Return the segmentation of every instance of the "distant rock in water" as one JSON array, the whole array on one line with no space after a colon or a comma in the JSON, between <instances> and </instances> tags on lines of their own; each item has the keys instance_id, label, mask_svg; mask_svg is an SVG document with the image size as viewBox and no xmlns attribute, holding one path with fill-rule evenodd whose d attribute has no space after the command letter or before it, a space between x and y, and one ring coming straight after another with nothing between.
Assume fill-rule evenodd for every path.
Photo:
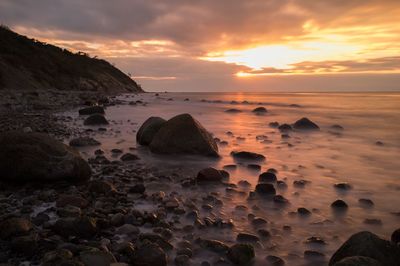
<instances>
[{"instance_id":1,"label":"distant rock in water","mask_svg":"<svg viewBox=\"0 0 400 266\"><path fill-rule=\"evenodd\" d=\"M291 126L288 124L281 124L283 125L278 126L278 128L281 132L285 132L292 131L292 126Z\"/></svg>"},{"instance_id":2,"label":"distant rock in water","mask_svg":"<svg viewBox=\"0 0 400 266\"><path fill-rule=\"evenodd\" d=\"M243 151L235 152L237 151L232 151L231 154L232 155L234 159L240 160L255 161L262 161L266 159L264 155L252 152Z\"/></svg>"},{"instance_id":3,"label":"distant rock in water","mask_svg":"<svg viewBox=\"0 0 400 266\"><path fill-rule=\"evenodd\" d=\"M242 111L238 109L232 108L233 109L229 109L224 112L231 113L238 113L242 112Z\"/></svg>"},{"instance_id":4,"label":"distant rock in water","mask_svg":"<svg viewBox=\"0 0 400 266\"><path fill-rule=\"evenodd\" d=\"M252 110L252 112L256 114L263 114L267 113L267 109L264 107L258 107Z\"/></svg>"},{"instance_id":5,"label":"distant rock in water","mask_svg":"<svg viewBox=\"0 0 400 266\"><path fill-rule=\"evenodd\" d=\"M104 114L105 112L103 107L101 106L91 106L79 110L79 114L81 115L85 115L100 114Z\"/></svg>"},{"instance_id":6,"label":"distant rock in water","mask_svg":"<svg viewBox=\"0 0 400 266\"><path fill-rule=\"evenodd\" d=\"M295 129L302 130L319 130L319 126L307 118L305 117L302 118L294 123L293 126Z\"/></svg>"},{"instance_id":7,"label":"distant rock in water","mask_svg":"<svg viewBox=\"0 0 400 266\"><path fill-rule=\"evenodd\" d=\"M399 265L400 259L400 248L395 244L383 239L372 233L367 231L363 231L353 235L334 253L329 262L329 266L340 265L380 265L384 266ZM361 257L359 256L370 258L380 263L378 264L372 264L371 260L359 259L351 259L354 261L368 261L369 264L349 264L341 263L345 260L348 260L353 257Z\"/></svg>"},{"instance_id":8,"label":"distant rock in water","mask_svg":"<svg viewBox=\"0 0 400 266\"><path fill-rule=\"evenodd\" d=\"M99 114L94 114L85 119L84 124L85 125L108 125L109 123L105 117L103 115Z\"/></svg>"},{"instance_id":9,"label":"distant rock in water","mask_svg":"<svg viewBox=\"0 0 400 266\"><path fill-rule=\"evenodd\" d=\"M136 141L141 145L149 145L158 131L166 122L166 120L160 117L150 117L145 121L139 129L136 135Z\"/></svg>"},{"instance_id":10,"label":"distant rock in water","mask_svg":"<svg viewBox=\"0 0 400 266\"><path fill-rule=\"evenodd\" d=\"M0 180L17 182L22 181L76 181L89 179L91 172L90 168L86 161L81 158L78 152L45 134L39 133L27 133L13 131L0 133Z\"/></svg>"},{"instance_id":11,"label":"distant rock in water","mask_svg":"<svg viewBox=\"0 0 400 266\"><path fill-rule=\"evenodd\" d=\"M22 36L5 27L0 26L0 89L20 90L25 89L55 90L68 91L94 91L106 93L131 92L143 92L140 86L131 78L116 68L108 62L104 60L90 57L88 54L80 52L74 54L68 50Z\"/></svg>"},{"instance_id":12,"label":"distant rock in water","mask_svg":"<svg viewBox=\"0 0 400 266\"><path fill-rule=\"evenodd\" d=\"M209 156L218 156L218 148L217 144L210 133L196 120L189 114L182 114L176 116L165 122L155 135L149 146L152 152L162 154L189 154Z\"/></svg>"}]
</instances>

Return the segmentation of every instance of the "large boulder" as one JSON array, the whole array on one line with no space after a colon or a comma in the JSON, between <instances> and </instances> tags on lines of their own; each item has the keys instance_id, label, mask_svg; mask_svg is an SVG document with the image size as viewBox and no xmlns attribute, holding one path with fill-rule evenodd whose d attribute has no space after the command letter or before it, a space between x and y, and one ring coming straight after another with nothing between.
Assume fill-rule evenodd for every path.
<instances>
[{"instance_id":1,"label":"large boulder","mask_svg":"<svg viewBox=\"0 0 400 266\"><path fill-rule=\"evenodd\" d=\"M89 179L91 172L90 168L86 161L80 157L79 153L68 146L54 139L46 134L40 133L27 133L16 131L4 132L0 134L0 180L7 181L72 181L85 180Z\"/></svg>"},{"instance_id":2,"label":"large boulder","mask_svg":"<svg viewBox=\"0 0 400 266\"><path fill-rule=\"evenodd\" d=\"M376 235L370 232L366 231L362 231L353 235L334 253L329 262L329 266L334 265L345 258L350 257L359 256L368 257L376 260L383 266L399 265L400 259L400 248L393 243L389 241L382 239Z\"/></svg>"},{"instance_id":3,"label":"large boulder","mask_svg":"<svg viewBox=\"0 0 400 266\"><path fill-rule=\"evenodd\" d=\"M189 114L182 114L174 117L167 121L159 130L154 137L150 144L150 150L155 153L166 154L193 154L209 156L218 156L218 149L217 144L210 133L196 120Z\"/></svg>"},{"instance_id":4,"label":"large boulder","mask_svg":"<svg viewBox=\"0 0 400 266\"><path fill-rule=\"evenodd\" d=\"M145 121L139 129L136 135L136 141L141 145L149 145L153 139L155 135L164 124L165 124L166 120L160 117L150 117Z\"/></svg>"}]
</instances>

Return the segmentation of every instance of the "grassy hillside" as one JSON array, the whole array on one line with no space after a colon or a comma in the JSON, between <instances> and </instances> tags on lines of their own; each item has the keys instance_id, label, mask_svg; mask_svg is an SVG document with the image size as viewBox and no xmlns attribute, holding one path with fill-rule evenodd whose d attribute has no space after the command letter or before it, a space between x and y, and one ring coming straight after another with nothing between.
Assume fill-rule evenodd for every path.
<instances>
[{"instance_id":1,"label":"grassy hillside","mask_svg":"<svg viewBox=\"0 0 400 266\"><path fill-rule=\"evenodd\" d=\"M106 93L125 92L142 92L141 88L136 82L106 61L101 59L92 58L82 53L73 53L67 50L20 35L3 26L0 26L0 89L51 89L64 90L97 91Z\"/></svg>"}]
</instances>

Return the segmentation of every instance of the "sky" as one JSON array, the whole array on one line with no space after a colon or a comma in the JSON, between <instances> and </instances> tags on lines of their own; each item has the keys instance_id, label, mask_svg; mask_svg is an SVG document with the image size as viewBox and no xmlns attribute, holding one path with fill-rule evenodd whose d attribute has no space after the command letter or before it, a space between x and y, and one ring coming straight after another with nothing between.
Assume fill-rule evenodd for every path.
<instances>
[{"instance_id":1,"label":"sky","mask_svg":"<svg viewBox=\"0 0 400 266\"><path fill-rule=\"evenodd\" d=\"M148 91L272 91L276 92L297 91L400 91L400 0L150 0L0 0L0 23L5 24L18 33L66 48L76 52L81 51L107 60L131 76Z\"/></svg>"}]
</instances>

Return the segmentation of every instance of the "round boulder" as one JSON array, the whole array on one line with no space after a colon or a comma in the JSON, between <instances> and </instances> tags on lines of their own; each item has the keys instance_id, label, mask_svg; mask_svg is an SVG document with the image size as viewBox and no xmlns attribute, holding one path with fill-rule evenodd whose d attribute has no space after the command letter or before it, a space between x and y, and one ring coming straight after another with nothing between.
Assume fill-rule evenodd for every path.
<instances>
[{"instance_id":1,"label":"round boulder","mask_svg":"<svg viewBox=\"0 0 400 266\"><path fill-rule=\"evenodd\" d=\"M303 117L295 122L293 126L295 129L302 130L319 130L319 126L307 118L305 117Z\"/></svg>"},{"instance_id":2,"label":"round boulder","mask_svg":"<svg viewBox=\"0 0 400 266\"><path fill-rule=\"evenodd\" d=\"M203 169L198 173L196 180L196 181L200 183L205 182L221 182L223 178L221 171L211 167Z\"/></svg>"},{"instance_id":3,"label":"round boulder","mask_svg":"<svg viewBox=\"0 0 400 266\"><path fill-rule=\"evenodd\" d=\"M90 168L86 161L80 157L79 153L66 145L54 139L46 134L38 133L27 133L16 131L6 132L0 134L0 180L17 182L20 181L69 181L85 180L89 179L91 172Z\"/></svg>"},{"instance_id":4,"label":"round boulder","mask_svg":"<svg viewBox=\"0 0 400 266\"><path fill-rule=\"evenodd\" d=\"M139 129L136 135L136 141L141 145L149 145L153 139L155 135L164 124L167 121L160 117L150 117L145 121Z\"/></svg>"},{"instance_id":5,"label":"round boulder","mask_svg":"<svg viewBox=\"0 0 400 266\"><path fill-rule=\"evenodd\" d=\"M329 266L336 265L335 263L337 263L347 257L360 256L368 257L378 261L382 266L397 265L400 260L400 251L398 247L393 243L389 241L382 239L376 235L370 232L366 231L362 231L353 235L334 253L329 262Z\"/></svg>"},{"instance_id":6,"label":"round boulder","mask_svg":"<svg viewBox=\"0 0 400 266\"><path fill-rule=\"evenodd\" d=\"M174 117L167 121L159 130L155 135L150 144L150 150L155 153L164 154L192 154L208 156L218 156L218 148L217 144L210 133L196 120L189 114L182 114Z\"/></svg>"}]
</instances>

